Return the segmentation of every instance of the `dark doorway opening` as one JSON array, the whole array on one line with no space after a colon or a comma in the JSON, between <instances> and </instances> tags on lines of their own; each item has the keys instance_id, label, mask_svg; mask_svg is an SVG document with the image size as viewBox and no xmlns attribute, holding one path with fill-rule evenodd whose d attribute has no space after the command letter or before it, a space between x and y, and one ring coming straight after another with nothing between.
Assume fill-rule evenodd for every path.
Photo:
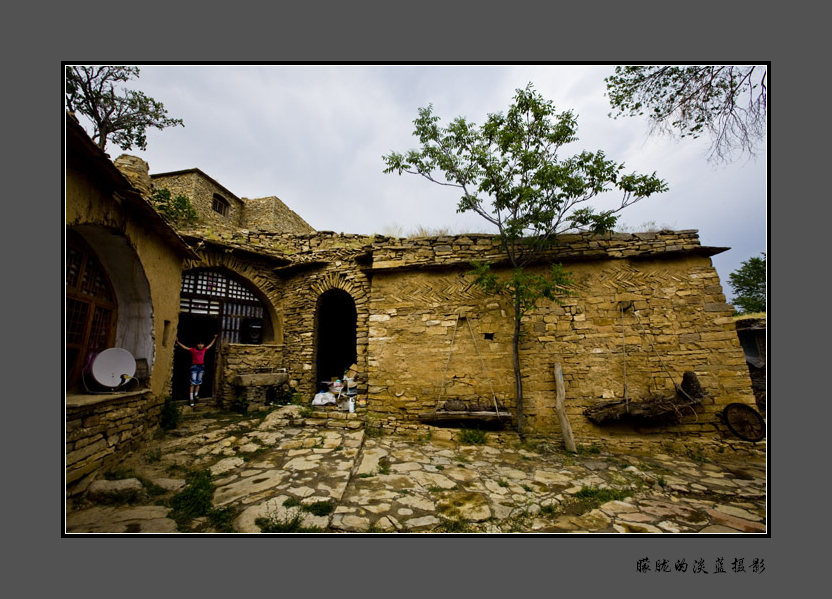
<instances>
[{"instance_id":1,"label":"dark doorway opening","mask_svg":"<svg viewBox=\"0 0 832 599\"><path fill-rule=\"evenodd\" d=\"M357 361L356 338L357 313L354 301L347 292L337 289L332 289L321 294L318 301L316 322L317 326L316 366L317 384L342 377L347 369Z\"/></svg>"},{"instance_id":2,"label":"dark doorway opening","mask_svg":"<svg viewBox=\"0 0 832 599\"><path fill-rule=\"evenodd\" d=\"M200 342L207 345L220 330L218 317L183 313L179 313L178 340L187 347L194 347ZM190 353L176 345L174 361L172 388L172 396L174 400L188 400L190 385L189 381L191 358ZM199 391L199 396L204 398L212 396L218 343L215 343L205 355L205 370L202 384Z\"/></svg>"}]
</instances>

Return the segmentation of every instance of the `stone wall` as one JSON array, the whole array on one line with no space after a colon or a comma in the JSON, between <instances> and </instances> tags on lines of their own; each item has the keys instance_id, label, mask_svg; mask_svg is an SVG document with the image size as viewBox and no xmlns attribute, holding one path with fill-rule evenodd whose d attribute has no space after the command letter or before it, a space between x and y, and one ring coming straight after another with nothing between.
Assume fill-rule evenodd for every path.
<instances>
[{"instance_id":1,"label":"stone wall","mask_svg":"<svg viewBox=\"0 0 832 599\"><path fill-rule=\"evenodd\" d=\"M296 235L310 234L316 232L309 224L284 204L279 198L272 196L258 199L243 198L244 207L243 214L243 226L248 229L295 234Z\"/></svg>"},{"instance_id":2,"label":"stone wall","mask_svg":"<svg viewBox=\"0 0 832 599\"><path fill-rule=\"evenodd\" d=\"M73 495L81 492L102 472L120 462L147 434L158 426L163 400L157 398L149 391L101 396L77 396L67 399L66 412L66 482L68 494Z\"/></svg>"},{"instance_id":3,"label":"stone wall","mask_svg":"<svg viewBox=\"0 0 832 599\"><path fill-rule=\"evenodd\" d=\"M554 362L561 362L567 389L567 405L576 433L587 439L625 438L653 433L713 434L715 412L730 401L752 402L747 371L720 282L709 257L721 249L701 247L695 231L662 231L653 233L563 236L544 261L561 261L573 277L572 294L558 303L544 301L524 318L521 351L526 416L531 433L557 437L561 431L554 412ZM245 252L259 253L273 261L271 280L276 311L283 317L283 351L280 366L288 368L290 383L310 400L316 390L315 355L317 342L316 317L318 297L328 289L344 289L354 299L358 315L357 338L359 369L364 376L358 392L369 399L367 414L385 428L420 435L427 429L416 420L419 413L436 409L443 401L456 400L469 404L493 405L494 395L505 408L514 409L511 308L506 298L486 297L466 273L471 260L505 261L495 235L469 235L408 239L320 232L306 235L240 230L222 233L205 243L226 249L211 255L235 256L245 265ZM587 420L582 410L600 402L622 398L625 381L630 399L672 395L685 370L694 370L710 395L697 414L670 428L597 427Z\"/></svg>"},{"instance_id":4,"label":"stone wall","mask_svg":"<svg viewBox=\"0 0 832 599\"><path fill-rule=\"evenodd\" d=\"M370 291L370 280L351 260L337 260L330 264L296 274L284 280L284 359L289 371L291 384L311 401L317 389L319 378L316 371L317 321L318 302L321 294L331 289L340 289L348 293L354 302L357 314L356 333L356 344L357 362L359 373L358 390L359 396L366 396L367 388L366 381L370 310L368 299Z\"/></svg>"},{"instance_id":5,"label":"stone wall","mask_svg":"<svg viewBox=\"0 0 832 599\"><path fill-rule=\"evenodd\" d=\"M114 165L118 168L121 173L126 176L135 189L139 191L144 197L149 198L153 188L152 180L149 174L149 166L147 162L138 157L123 154L114 161Z\"/></svg>"},{"instance_id":6,"label":"stone wall","mask_svg":"<svg viewBox=\"0 0 832 599\"><path fill-rule=\"evenodd\" d=\"M642 429L639 433L676 431L690 433L712 433L716 411L731 401L752 402L745 361L732 325L731 306L725 303L718 277L707 256L675 257L671 259L612 259L563 263L576 282L561 305L546 300L524 318L520 355L529 432L559 437L561 431L554 412L555 388L553 366L556 361L563 364L567 409L575 434L585 439L632 434L632 428L595 427L581 413L596 402L622 398L625 377L630 398L639 399L654 395L672 395L685 370L694 370L710 395L700 413L671 428ZM369 357L369 412L380 419L414 420L419 412L429 412L445 399L490 403L494 392L501 404L514 408L511 310L505 298L486 297L462 271L422 272L401 271L398 264L389 269L374 269L370 300ZM410 250L399 255L418 257L419 250ZM373 261L374 266L389 266L389 261Z\"/></svg>"},{"instance_id":7,"label":"stone wall","mask_svg":"<svg viewBox=\"0 0 832 599\"><path fill-rule=\"evenodd\" d=\"M406 239L391 237L373 244L373 269L410 269L441 266L466 265L473 260L484 262L498 262L505 259L505 253L501 250L499 237L485 234L461 235ZM579 234L560 235L558 242L542 255L542 261L574 260L589 260L689 253L702 250L696 230L671 231L665 230L659 232L637 233L609 233L601 235Z\"/></svg>"},{"instance_id":8,"label":"stone wall","mask_svg":"<svg viewBox=\"0 0 832 599\"><path fill-rule=\"evenodd\" d=\"M220 185L196 169L188 171L151 175L154 189L168 188L173 196L181 194L187 195L198 215L199 221L202 225L215 226L222 228L242 226L243 218L243 204L240 199ZM229 205L229 213L224 216L212 209L212 203L214 194L221 196Z\"/></svg>"},{"instance_id":9,"label":"stone wall","mask_svg":"<svg viewBox=\"0 0 832 599\"><path fill-rule=\"evenodd\" d=\"M284 346L280 344L259 344L255 345L241 344L225 344L218 355L217 366L218 380L215 399L217 405L227 408L238 393L243 392L233 384L234 376L252 374L264 372L273 372L280 368L284 367ZM255 396L248 396L249 401L264 403L266 389L258 389Z\"/></svg>"},{"instance_id":10,"label":"stone wall","mask_svg":"<svg viewBox=\"0 0 832 599\"><path fill-rule=\"evenodd\" d=\"M568 412L575 434L584 442L636 443L646 435L714 435L717 410L731 401L753 403L745 362L721 285L709 257L724 248L701 247L696 231L661 231L646 234L563 235L536 267L543 274L549 262L561 262L573 277L572 293L559 303L543 301L524 318L521 357L528 432L558 440L561 430L554 411L554 362L563 365ZM260 285L270 285L274 311L282 316L282 354L262 359L288 369L290 384L310 400L316 390L315 355L317 342L316 315L319 296L329 289L344 289L356 302L358 365L364 377L358 392L369 400L365 413L382 428L419 436L429 429L418 421L418 413L432 411L447 399L492 406L495 398L510 410L514 408L511 308L506 298L486 297L466 274L472 259L505 265L505 257L494 235L463 235L410 239L319 232L299 236L267 230L195 230L190 232L217 256L230 256L242 265L260 255L272 265L263 269ZM694 370L709 395L701 406L676 425L659 427L595 426L583 415L583 409L623 397L625 383L631 400L672 395L685 370Z\"/></svg>"}]
</instances>

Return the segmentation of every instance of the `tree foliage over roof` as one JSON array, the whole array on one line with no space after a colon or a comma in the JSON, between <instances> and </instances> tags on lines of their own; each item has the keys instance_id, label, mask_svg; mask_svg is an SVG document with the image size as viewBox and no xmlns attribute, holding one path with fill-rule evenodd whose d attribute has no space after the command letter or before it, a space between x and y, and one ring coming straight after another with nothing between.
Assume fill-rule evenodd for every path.
<instances>
[{"instance_id":1,"label":"tree foliage over roof","mask_svg":"<svg viewBox=\"0 0 832 599\"><path fill-rule=\"evenodd\" d=\"M130 150L134 145L143 151L146 147L146 128L151 127L159 129L183 124L182 120L168 117L164 105L140 91L130 90L115 91L117 85L140 76L139 67L113 66L66 66L66 85L65 94L66 110L85 116L93 126L92 140L104 151L109 140L115 143L123 150Z\"/></svg>"},{"instance_id":2,"label":"tree foliage over roof","mask_svg":"<svg viewBox=\"0 0 832 599\"><path fill-rule=\"evenodd\" d=\"M767 126L768 68L757 65L712 65L708 66L617 66L613 75L605 79L610 105L617 111L614 116L647 116L657 131L676 132L682 137L698 137L706 133L712 138L708 158L717 161L727 161L737 154L754 154L758 143L766 136Z\"/></svg>"}]
</instances>

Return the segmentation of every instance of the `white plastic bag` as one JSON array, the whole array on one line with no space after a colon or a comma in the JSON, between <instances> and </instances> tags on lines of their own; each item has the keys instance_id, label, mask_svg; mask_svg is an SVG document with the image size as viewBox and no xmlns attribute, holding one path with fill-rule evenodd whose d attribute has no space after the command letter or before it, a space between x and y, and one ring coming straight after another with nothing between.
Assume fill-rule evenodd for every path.
<instances>
[{"instance_id":1,"label":"white plastic bag","mask_svg":"<svg viewBox=\"0 0 832 599\"><path fill-rule=\"evenodd\" d=\"M318 392L314 397L310 405L316 406L332 404L336 404L336 398L332 393L328 392Z\"/></svg>"}]
</instances>

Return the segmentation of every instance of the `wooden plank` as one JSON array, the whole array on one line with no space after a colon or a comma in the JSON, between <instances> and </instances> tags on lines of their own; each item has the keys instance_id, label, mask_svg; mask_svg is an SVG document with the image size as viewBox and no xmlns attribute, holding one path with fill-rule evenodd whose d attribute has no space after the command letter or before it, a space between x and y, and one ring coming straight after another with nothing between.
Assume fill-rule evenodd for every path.
<instances>
[{"instance_id":1,"label":"wooden plank","mask_svg":"<svg viewBox=\"0 0 832 599\"><path fill-rule=\"evenodd\" d=\"M511 420L511 415L507 412L498 413L490 411L437 411L421 413L418 416L420 420L429 421L473 420L487 421L506 420Z\"/></svg>"},{"instance_id":2,"label":"wooden plank","mask_svg":"<svg viewBox=\"0 0 832 599\"><path fill-rule=\"evenodd\" d=\"M556 409L561 426L566 449L571 452L576 453L577 451L571 427L565 409L565 389L563 379L561 364L556 362L554 366L556 385Z\"/></svg>"}]
</instances>

